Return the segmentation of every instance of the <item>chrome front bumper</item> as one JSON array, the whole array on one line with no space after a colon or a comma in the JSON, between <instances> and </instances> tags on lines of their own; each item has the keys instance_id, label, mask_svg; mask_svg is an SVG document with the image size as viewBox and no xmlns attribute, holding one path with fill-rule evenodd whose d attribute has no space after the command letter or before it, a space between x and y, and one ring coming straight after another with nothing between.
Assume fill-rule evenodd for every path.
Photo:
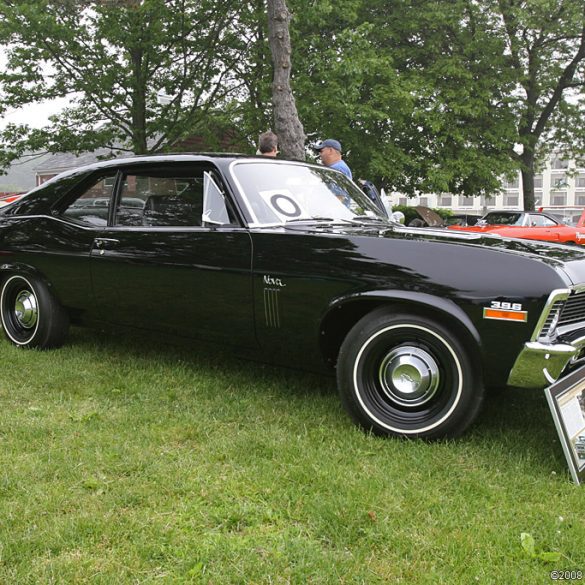
<instances>
[{"instance_id":1,"label":"chrome front bumper","mask_svg":"<svg viewBox=\"0 0 585 585\"><path fill-rule=\"evenodd\" d=\"M517 358L508 379L508 385L523 388L545 388L556 381L571 362L576 363L582 350L585 346L585 338L579 338L567 343L546 344L535 341L527 342Z\"/></svg>"}]
</instances>

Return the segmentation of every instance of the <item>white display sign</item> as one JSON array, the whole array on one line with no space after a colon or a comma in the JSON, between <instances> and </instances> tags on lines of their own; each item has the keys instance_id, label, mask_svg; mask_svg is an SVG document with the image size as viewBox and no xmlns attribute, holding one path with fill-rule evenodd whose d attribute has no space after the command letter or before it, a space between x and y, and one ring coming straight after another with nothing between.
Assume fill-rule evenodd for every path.
<instances>
[{"instance_id":1,"label":"white display sign","mask_svg":"<svg viewBox=\"0 0 585 585\"><path fill-rule=\"evenodd\" d=\"M546 395L573 480L578 484L585 480L585 367L582 367L545 389Z\"/></svg>"}]
</instances>

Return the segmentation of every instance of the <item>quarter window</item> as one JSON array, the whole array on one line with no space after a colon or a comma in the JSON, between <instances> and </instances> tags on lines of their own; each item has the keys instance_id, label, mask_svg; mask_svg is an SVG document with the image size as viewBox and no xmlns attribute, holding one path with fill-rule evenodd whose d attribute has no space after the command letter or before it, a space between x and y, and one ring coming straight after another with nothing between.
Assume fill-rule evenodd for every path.
<instances>
[{"instance_id":1,"label":"quarter window","mask_svg":"<svg viewBox=\"0 0 585 585\"><path fill-rule=\"evenodd\" d=\"M544 216L530 214L529 219L529 225L536 227L550 227L556 225L553 221Z\"/></svg>"}]
</instances>

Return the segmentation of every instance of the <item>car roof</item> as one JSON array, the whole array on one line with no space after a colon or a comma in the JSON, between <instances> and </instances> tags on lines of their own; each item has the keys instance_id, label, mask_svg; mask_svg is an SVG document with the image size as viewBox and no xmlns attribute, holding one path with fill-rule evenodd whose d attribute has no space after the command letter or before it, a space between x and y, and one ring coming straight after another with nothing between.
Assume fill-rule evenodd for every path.
<instances>
[{"instance_id":1,"label":"car roof","mask_svg":"<svg viewBox=\"0 0 585 585\"><path fill-rule=\"evenodd\" d=\"M119 166L132 166L144 163L197 162L221 162L227 166L233 162L238 160L271 164L293 163L314 165L315 163L291 160L283 158L269 158L264 156L235 153L198 153L183 152L179 153L151 154L121 157L96 162L64 171L30 190L26 195L31 194L67 177L72 177L78 174L84 174Z\"/></svg>"},{"instance_id":2,"label":"car roof","mask_svg":"<svg viewBox=\"0 0 585 585\"><path fill-rule=\"evenodd\" d=\"M133 156L121 157L96 162L67 170L55 176L45 183L77 173L109 168L113 166L128 165L133 165L139 163L174 162L198 162L216 160L220 159L230 161L237 158L252 158L248 155L238 154L202 153L175 153L171 154L150 154Z\"/></svg>"}]
</instances>

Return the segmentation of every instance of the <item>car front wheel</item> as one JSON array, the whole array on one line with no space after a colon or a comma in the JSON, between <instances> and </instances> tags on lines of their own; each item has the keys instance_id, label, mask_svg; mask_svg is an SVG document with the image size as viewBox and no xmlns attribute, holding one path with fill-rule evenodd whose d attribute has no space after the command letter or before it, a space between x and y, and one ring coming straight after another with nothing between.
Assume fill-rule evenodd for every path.
<instances>
[{"instance_id":1,"label":"car front wheel","mask_svg":"<svg viewBox=\"0 0 585 585\"><path fill-rule=\"evenodd\" d=\"M337 368L338 386L344 406L359 425L378 434L432 439L458 436L471 424L478 414L485 393L480 378L474 370L470 357L456 336L438 322L413 314L397 314L383 308L365 316L350 331L340 349Z\"/></svg>"},{"instance_id":2,"label":"car front wheel","mask_svg":"<svg viewBox=\"0 0 585 585\"><path fill-rule=\"evenodd\" d=\"M0 296L0 313L2 324L5 334L12 343L22 347L44 349L61 346L67 335L69 322L67 314L52 295L45 283L35 277L12 275L5 279L2 285Z\"/></svg>"}]
</instances>

